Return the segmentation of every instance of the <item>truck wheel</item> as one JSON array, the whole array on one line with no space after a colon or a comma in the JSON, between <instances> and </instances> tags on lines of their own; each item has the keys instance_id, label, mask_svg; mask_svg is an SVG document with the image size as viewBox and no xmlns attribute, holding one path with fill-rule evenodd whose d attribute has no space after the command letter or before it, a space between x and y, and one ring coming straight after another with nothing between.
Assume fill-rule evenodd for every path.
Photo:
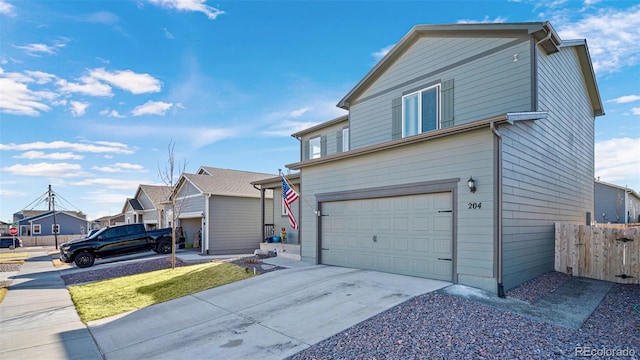
<instances>
[{"instance_id":1,"label":"truck wheel","mask_svg":"<svg viewBox=\"0 0 640 360\"><path fill-rule=\"evenodd\" d=\"M93 254L87 251L82 251L75 256L75 263L79 268L83 268L90 267L94 264L95 258Z\"/></svg>"},{"instance_id":2,"label":"truck wheel","mask_svg":"<svg viewBox=\"0 0 640 360\"><path fill-rule=\"evenodd\" d=\"M171 253L171 244L170 240L166 240L166 239L160 241L157 246L157 252L161 253L162 254L167 254Z\"/></svg>"}]
</instances>

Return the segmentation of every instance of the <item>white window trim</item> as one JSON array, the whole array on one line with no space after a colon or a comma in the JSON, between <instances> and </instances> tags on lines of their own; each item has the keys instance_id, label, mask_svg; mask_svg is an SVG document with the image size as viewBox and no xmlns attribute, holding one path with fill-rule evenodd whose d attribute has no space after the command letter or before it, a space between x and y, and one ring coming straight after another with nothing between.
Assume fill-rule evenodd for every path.
<instances>
[{"instance_id":1,"label":"white window trim","mask_svg":"<svg viewBox=\"0 0 640 360\"><path fill-rule=\"evenodd\" d=\"M34 235L37 234L41 234L41 224L33 224L32 227L32 232ZM37 232L36 230L37 228Z\"/></svg>"},{"instance_id":2,"label":"white window trim","mask_svg":"<svg viewBox=\"0 0 640 360\"><path fill-rule=\"evenodd\" d=\"M284 200L281 196L281 202L280 200L281 206L281 216L288 216L288 211L284 203Z\"/></svg>"},{"instance_id":3,"label":"white window trim","mask_svg":"<svg viewBox=\"0 0 640 360\"><path fill-rule=\"evenodd\" d=\"M342 128L342 150L343 152L348 151L350 150L349 145L349 140L350 133L348 125L347 127ZM346 137L345 135L346 133Z\"/></svg>"},{"instance_id":4,"label":"white window trim","mask_svg":"<svg viewBox=\"0 0 640 360\"><path fill-rule=\"evenodd\" d=\"M420 94L423 92L436 88L437 120L436 129L427 131L431 131L441 129L441 113L442 109L441 100L441 83L423 88L404 95L403 95L401 100L402 104L402 115L401 119L402 129L402 137L412 136L423 133L421 123L422 125L422 96L418 96L418 104L420 119L420 124L418 134L406 135L405 128L405 105L404 107L405 102L404 99L409 96L415 95L416 93Z\"/></svg>"},{"instance_id":5,"label":"white window trim","mask_svg":"<svg viewBox=\"0 0 640 360\"><path fill-rule=\"evenodd\" d=\"M61 227L59 223L55 224L52 224L51 227L51 233L54 234L60 234L61 230ZM57 232L54 231L54 227L57 226Z\"/></svg>"},{"instance_id":6,"label":"white window trim","mask_svg":"<svg viewBox=\"0 0 640 360\"><path fill-rule=\"evenodd\" d=\"M309 159L314 159L322 157L322 141L321 136L316 136L309 139ZM316 157L314 154L313 150L314 146L313 145L314 141L317 141L319 151Z\"/></svg>"}]
</instances>

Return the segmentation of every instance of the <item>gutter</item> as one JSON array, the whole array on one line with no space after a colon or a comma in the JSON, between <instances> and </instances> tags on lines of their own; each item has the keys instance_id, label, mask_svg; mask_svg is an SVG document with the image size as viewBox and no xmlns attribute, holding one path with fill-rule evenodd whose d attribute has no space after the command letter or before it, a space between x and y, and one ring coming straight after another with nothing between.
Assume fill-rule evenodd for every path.
<instances>
[{"instance_id":1,"label":"gutter","mask_svg":"<svg viewBox=\"0 0 640 360\"><path fill-rule=\"evenodd\" d=\"M498 296L505 299L505 295L502 276L503 274L503 213L502 209L503 199L502 175L503 177L502 152L502 135L498 130L496 125L493 121L490 125L492 133L495 135L497 143L496 154L497 176L496 183L496 214L497 238L497 278Z\"/></svg>"}]
</instances>

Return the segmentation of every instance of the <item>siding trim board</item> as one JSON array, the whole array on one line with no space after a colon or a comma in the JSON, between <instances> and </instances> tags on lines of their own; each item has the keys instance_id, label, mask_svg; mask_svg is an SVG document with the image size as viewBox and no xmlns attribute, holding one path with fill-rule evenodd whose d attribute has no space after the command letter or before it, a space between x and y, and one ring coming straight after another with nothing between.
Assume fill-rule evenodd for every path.
<instances>
[{"instance_id":1,"label":"siding trim board","mask_svg":"<svg viewBox=\"0 0 640 360\"><path fill-rule=\"evenodd\" d=\"M495 124L506 123L512 124L516 121L545 119L547 116L547 112L521 112L517 113L508 113L485 119L437 130L427 132L412 136L390 141L384 143L356 149L345 152L318 158L285 165L288 169L299 170L305 167L332 162L337 160L355 157L391 149L421 142L470 131L489 126L493 123Z\"/></svg>"}]
</instances>

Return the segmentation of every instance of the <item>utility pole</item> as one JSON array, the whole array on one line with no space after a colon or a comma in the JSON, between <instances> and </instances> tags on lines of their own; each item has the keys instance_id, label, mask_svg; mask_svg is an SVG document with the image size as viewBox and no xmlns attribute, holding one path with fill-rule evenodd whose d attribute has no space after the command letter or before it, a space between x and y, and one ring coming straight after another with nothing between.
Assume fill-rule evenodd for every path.
<instances>
[{"instance_id":1,"label":"utility pole","mask_svg":"<svg viewBox=\"0 0 640 360\"><path fill-rule=\"evenodd\" d=\"M58 232L58 228L56 219L55 204L55 192L54 194L51 188L51 185L49 185L49 204L50 210L53 210L53 228L55 244L55 249L58 249L58 237L57 239Z\"/></svg>"}]
</instances>

